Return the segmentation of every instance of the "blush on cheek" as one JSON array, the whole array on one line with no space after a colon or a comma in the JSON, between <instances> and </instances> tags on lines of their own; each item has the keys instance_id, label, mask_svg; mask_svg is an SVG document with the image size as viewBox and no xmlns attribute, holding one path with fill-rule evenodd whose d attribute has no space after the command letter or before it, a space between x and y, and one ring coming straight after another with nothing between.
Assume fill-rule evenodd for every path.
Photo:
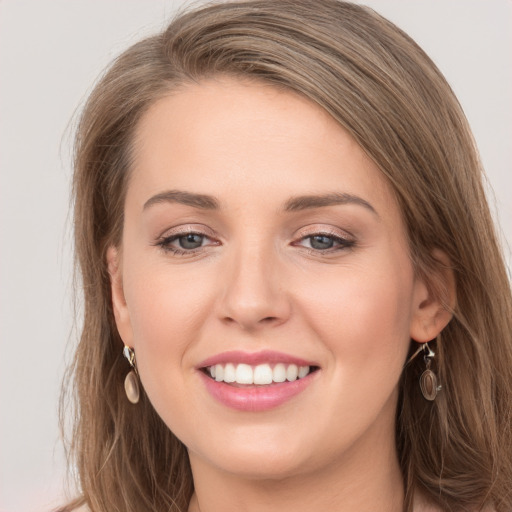
<instances>
[{"instance_id":1,"label":"blush on cheek","mask_svg":"<svg viewBox=\"0 0 512 512\"><path fill-rule=\"evenodd\" d=\"M367 273L365 276L356 276L352 279L347 279L343 285L333 289L325 295L330 299L324 301L322 309L326 311L318 325L326 335L335 332L339 333L335 349L340 358L345 357L354 361L354 369L361 366L373 366L375 370L385 364L399 368L409 345L409 331L411 304L411 288L408 277L409 272L396 272L391 266L391 272L385 275ZM332 315L333 303L338 305L337 315Z\"/></svg>"},{"instance_id":2,"label":"blush on cheek","mask_svg":"<svg viewBox=\"0 0 512 512\"><path fill-rule=\"evenodd\" d=\"M133 333L134 345L140 375L144 385L158 393L159 387L170 387L172 380L183 373L182 363L184 355L200 337L200 329L204 322L196 311L198 307L198 301L180 292L181 288L173 286L169 283L169 279L152 279L148 272L148 279L132 282L128 291L130 315ZM200 308L205 313L210 310L206 308Z\"/></svg>"}]
</instances>

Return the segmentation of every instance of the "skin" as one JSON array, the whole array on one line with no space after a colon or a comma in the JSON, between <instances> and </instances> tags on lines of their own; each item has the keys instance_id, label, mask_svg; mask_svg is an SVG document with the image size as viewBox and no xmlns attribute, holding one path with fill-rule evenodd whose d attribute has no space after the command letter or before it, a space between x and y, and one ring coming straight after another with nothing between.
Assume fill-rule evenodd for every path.
<instances>
[{"instance_id":1,"label":"skin","mask_svg":"<svg viewBox=\"0 0 512 512\"><path fill-rule=\"evenodd\" d=\"M107 251L116 322L124 343L135 349L140 379L154 407L168 426L188 448L196 490L189 511L280 511L285 510L402 511L403 487L394 441L397 385L411 341L424 342L433 339L451 319L416 276L409 255L403 219L387 181L354 140L318 106L295 94L257 83L218 78L185 87L153 104L136 129L134 162L127 192L122 246ZM196 366L208 357L230 350L246 351L275 350L315 362L319 368L307 389L279 407L260 412L237 411L220 404L209 395ZM284 212L283 205L291 196L346 193L368 203L354 202ZM150 199L171 189L214 196L220 207L214 211L164 200ZM170 235L191 232L202 234L195 252L175 255L168 247L180 248L180 240L169 241ZM311 237L322 233L332 248L320 250Z\"/></svg>"}]
</instances>

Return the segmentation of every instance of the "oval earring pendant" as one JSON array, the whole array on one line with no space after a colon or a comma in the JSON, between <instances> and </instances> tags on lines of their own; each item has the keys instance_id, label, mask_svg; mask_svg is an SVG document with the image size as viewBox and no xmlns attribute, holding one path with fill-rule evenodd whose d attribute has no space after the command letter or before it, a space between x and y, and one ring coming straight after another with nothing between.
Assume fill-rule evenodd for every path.
<instances>
[{"instance_id":1,"label":"oval earring pendant","mask_svg":"<svg viewBox=\"0 0 512 512\"><path fill-rule=\"evenodd\" d=\"M433 371L426 369L422 374L420 378L420 388L423 395L426 400L432 401L436 398L438 391L437 378Z\"/></svg>"},{"instance_id":2,"label":"oval earring pendant","mask_svg":"<svg viewBox=\"0 0 512 512\"><path fill-rule=\"evenodd\" d=\"M134 370L131 370L126 376L124 383L125 391L126 395L128 399L132 404L136 404L139 402L140 394L138 379L136 375Z\"/></svg>"}]
</instances>

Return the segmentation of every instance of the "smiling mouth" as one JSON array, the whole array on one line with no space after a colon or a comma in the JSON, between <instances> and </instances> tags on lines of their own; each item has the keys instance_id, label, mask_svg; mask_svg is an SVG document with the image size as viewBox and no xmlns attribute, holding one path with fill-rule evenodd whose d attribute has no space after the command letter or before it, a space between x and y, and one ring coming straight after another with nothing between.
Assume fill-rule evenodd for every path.
<instances>
[{"instance_id":1,"label":"smiling mouth","mask_svg":"<svg viewBox=\"0 0 512 512\"><path fill-rule=\"evenodd\" d=\"M278 364L259 364L254 366L242 363L237 364L233 363L227 363L225 364L217 364L205 367L201 369L208 377L217 382L223 382L236 387L255 386L266 386L299 380L320 369L315 366L301 366L294 364L276 363Z\"/></svg>"}]
</instances>

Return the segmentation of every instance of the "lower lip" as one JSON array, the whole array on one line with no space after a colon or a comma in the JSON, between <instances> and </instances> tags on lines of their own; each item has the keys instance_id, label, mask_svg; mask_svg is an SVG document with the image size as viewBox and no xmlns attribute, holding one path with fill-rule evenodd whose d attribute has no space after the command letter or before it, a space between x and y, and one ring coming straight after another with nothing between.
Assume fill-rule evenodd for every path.
<instances>
[{"instance_id":1,"label":"lower lip","mask_svg":"<svg viewBox=\"0 0 512 512\"><path fill-rule=\"evenodd\" d=\"M257 412L269 410L277 407L283 404L302 392L312 383L314 376L317 372L310 373L306 377L290 382L276 383L266 386L256 386L236 387L223 382L218 382L208 376L201 371L200 374L209 392L217 401L230 408L242 411Z\"/></svg>"}]
</instances>

